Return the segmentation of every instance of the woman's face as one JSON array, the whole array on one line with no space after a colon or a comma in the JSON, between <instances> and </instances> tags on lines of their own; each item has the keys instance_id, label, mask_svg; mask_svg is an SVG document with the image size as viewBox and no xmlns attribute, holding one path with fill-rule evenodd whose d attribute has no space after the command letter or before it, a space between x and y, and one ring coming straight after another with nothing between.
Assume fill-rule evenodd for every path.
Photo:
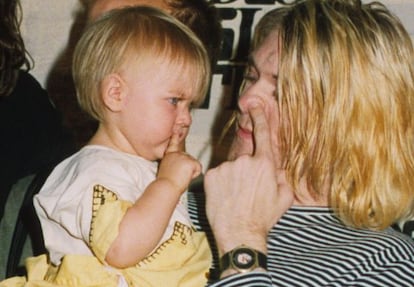
<instances>
[{"instance_id":1,"label":"woman's face","mask_svg":"<svg viewBox=\"0 0 414 287\"><path fill-rule=\"evenodd\" d=\"M253 51L249 58L248 64L245 75L244 82L238 102L239 108L236 123L236 131L229 154L229 159L232 160L244 154L253 155L255 147L255 141L253 135L253 131L254 127L248 111L252 106L257 105L262 106L264 112L270 128L271 138L273 144L278 147L279 114L276 100L276 96L279 56L278 34L276 31L271 33L259 47ZM277 166L280 166L280 159L276 156Z\"/></svg>"}]
</instances>

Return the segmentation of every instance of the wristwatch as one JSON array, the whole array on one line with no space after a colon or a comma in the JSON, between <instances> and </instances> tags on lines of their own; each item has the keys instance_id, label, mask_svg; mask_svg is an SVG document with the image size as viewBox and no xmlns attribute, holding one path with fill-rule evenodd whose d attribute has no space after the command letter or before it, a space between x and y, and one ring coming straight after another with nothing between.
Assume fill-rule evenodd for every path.
<instances>
[{"instance_id":1,"label":"wristwatch","mask_svg":"<svg viewBox=\"0 0 414 287\"><path fill-rule=\"evenodd\" d=\"M267 256L263 253L257 250L251 248L245 245L241 245L224 254L220 260L220 271L222 272L228 269L233 269L240 273L251 271L257 268L267 269Z\"/></svg>"}]
</instances>

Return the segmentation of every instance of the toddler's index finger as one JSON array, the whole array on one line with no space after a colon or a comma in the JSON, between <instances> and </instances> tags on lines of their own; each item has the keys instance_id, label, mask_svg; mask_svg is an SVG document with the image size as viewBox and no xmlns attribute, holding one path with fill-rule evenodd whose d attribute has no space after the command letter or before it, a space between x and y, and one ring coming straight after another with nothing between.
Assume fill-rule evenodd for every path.
<instances>
[{"instance_id":1,"label":"toddler's index finger","mask_svg":"<svg viewBox=\"0 0 414 287\"><path fill-rule=\"evenodd\" d=\"M178 134L179 133L173 133L173 134L170 140L166 150L165 153L178 152L182 151L183 147L180 143L180 138Z\"/></svg>"},{"instance_id":2,"label":"toddler's index finger","mask_svg":"<svg viewBox=\"0 0 414 287\"><path fill-rule=\"evenodd\" d=\"M254 155L263 156L269 156L273 159L273 150L270 133L270 128L266 119L265 114L261 106L256 106L249 109L249 113L251 117L253 124L253 133L254 137L255 147Z\"/></svg>"}]
</instances>

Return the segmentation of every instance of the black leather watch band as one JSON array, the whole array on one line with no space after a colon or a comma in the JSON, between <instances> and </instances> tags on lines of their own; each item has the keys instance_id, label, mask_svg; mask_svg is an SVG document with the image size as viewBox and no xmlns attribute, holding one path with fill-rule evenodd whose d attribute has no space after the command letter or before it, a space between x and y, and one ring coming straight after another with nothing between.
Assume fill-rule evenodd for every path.
<instances>
[{"instance_id":1,"label":"black leather watch band","mask_svg":"<svg viewBox=\"0 0 414 287\"><path fill-rule=\"evenodd\" d=\"M241 273L251 271L257 268L261 268L266 269L267 267L267 256L263 253L259 251L244 245L241 245L228 252L224 254L220 260L220 268L221 272L222 272L228 269L233 269Z\"/></svg>"}]
</instances>

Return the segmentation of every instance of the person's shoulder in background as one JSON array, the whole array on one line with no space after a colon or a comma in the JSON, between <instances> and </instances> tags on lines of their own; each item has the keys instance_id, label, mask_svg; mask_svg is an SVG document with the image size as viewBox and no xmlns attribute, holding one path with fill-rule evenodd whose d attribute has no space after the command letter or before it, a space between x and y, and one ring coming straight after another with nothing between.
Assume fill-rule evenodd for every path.
<instances>
[{"instance_id":1,"label":"person's shoulder in background","mask_svg":"<svg viewBox=\"0 0 414 287\"><path fill-rule=\"evenodd\" d=\"M72 152L72 137L62 123L61 113L56 109L46 91L34 77L26 71L20 70L16 84L11 94L5 97L0 97L0 132L2 135L2 141L0 141L0 157L2 161L1 170L5 169L0 173L3 175L7 174L9 179L14 181L21 177L37 171L41 167L61 159L65 156Z\"/></svg>"}]
</instances>

